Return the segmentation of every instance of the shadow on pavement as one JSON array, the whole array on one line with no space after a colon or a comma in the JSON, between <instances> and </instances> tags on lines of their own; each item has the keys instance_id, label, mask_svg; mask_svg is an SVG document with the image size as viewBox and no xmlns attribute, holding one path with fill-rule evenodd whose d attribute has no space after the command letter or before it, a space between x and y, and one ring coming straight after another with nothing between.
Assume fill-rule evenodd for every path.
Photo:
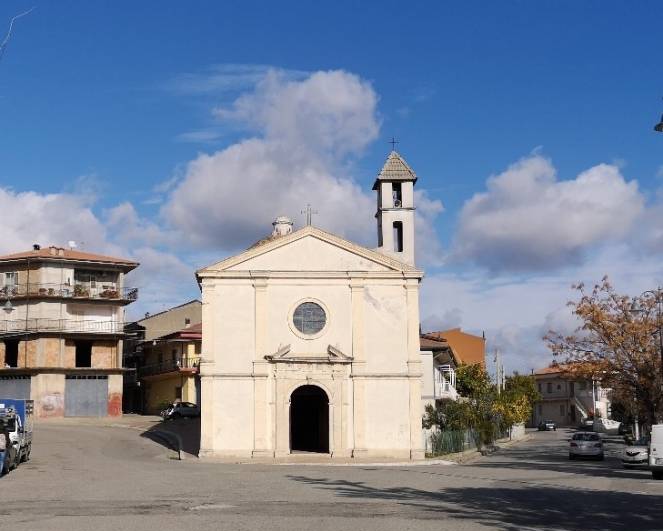
<instances>
[{"instance_id":1,"label":"shadow on pavement","mask_svg":"<svg viewBox=\"0 0 663 531\"><path fill-rule=\"evenodd\" d=\"M162 421L154 425L140 435L149 439L169 449L178 450L177 445L181 443L181 450L186 453L197 456L200 448L200 418L183 418L165 421Z\"/></svg>"},{"instance_id":2,"label":"shadow on pavement","mask_svg":"<svg viewBox=\"0 0 663 531\"><path fill-rule=\"evenodd\" d=\"M616 530L661 531L663 519L663 506L656 503L656 497L625 492L594 491L590 490L534 487L525 489L496 487L492 488L450 488L438 491L427 491L406 487L376 488L365 483L300 476L288 476L291 480L311 485L318 488L335 491L337 496L358 499L388 500L425 510L443 513L448 517L482 523L490 528L514 531L525 528L562 529L569 531L604 530Z\"/></svg>"}]
</instances>

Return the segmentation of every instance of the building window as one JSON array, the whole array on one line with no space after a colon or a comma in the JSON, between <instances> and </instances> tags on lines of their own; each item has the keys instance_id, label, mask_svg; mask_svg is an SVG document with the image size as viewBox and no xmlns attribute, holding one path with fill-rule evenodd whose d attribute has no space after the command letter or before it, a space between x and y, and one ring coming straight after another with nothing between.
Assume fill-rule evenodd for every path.
<instances>
[{"instance_id":1,"label":"building window","mask_svg":"<svg viewBox=\"0 0 663 531\"><path fill-rule=\"evenodd\" d=\"M547 393L552 393L552 384L553 383L549 382L547 384Z\"/></svg>"},{"instance_id":2,"label":"building window","mask_svg":"<svg viewBox=\"0 0 663 531\"><path fill-rule=\"evenodd\" d=\"M542 387L541 383L538 383L538 392L541 393L542 391Z\"/></svg>"},{"instance_id":3,"label":"building window","mask_svg":"<svg viewBox=\"0 0 663 531\"><path fill-rule=\"evenodd\" d=\"M392 183L392 188L393 206L399 209L402 205L402 188L401 183Z\"/></svg>"},{"instance_id":4,"label":"building window","mask_svg":"<svg viewBox=\"0 0 663 531\"><path fill-rule=\"evenodd\" d=\"M75 366L83 368L92 366L92 341L75 341Z\"/></svg>"},{"instance_id":5,"label":"building window","mask_svg":"<svg viewBox=\"0 0 663 531\"><path fill-rule=\"evenodd\" d=\"M579 382L579 389L584 391L585 390L587 389L587 383L586 381L583 381Z\"/></svg>"},{"instance_id":6,"label":"building window","mask_svg":"<svg viewBox=\"0 0 663 531\"><path fill-rule=\"evenodd\" d=\"M190 318L185 318L184 320L185 326L187 326L191 324L191 322Z\"/></svg>"},{"instance_id":7,"label":"building window","mask_svg":"<svg viewBox=\"0 0 663 531\"><path fill-rule=\"evenodd\" d=\"M401 221L397 221L393 223L393 228L394 252L403 252L403 225Z\"/></svg>"},{"instance_id":8,"label":"building window","mask_svg":"<svg viewBox=\"0 0 663 531\"><path fill-rule=\"evenodd\" d=\"M295 309L293 316L293 323L297 330L303 334L308 335L313 335L318 333L324 329L327 320L325 311L320 305L314 302L304 302Z\"/></svg>"},{"instance_id":9,"label":"building window","mask_svg":"<svg viewBox=\"0 0 663 531\"><path fill-rule=\"evenodd\" d=\"M557 390L561 390L561 384L557 384Z\"/></svg>"},{"instance_id":10,"label":"building window","mask_svg":"<svg viewBox=\"0 0 663 531\"><path fill-rule=\"evenodd\" d=\"M562 404L560 406L560 416L563 417L565 416L565 406L566 405Z\"/></svg>"},{"instance_id":11,"label":"building window","mask_svg":"<svg viewBox=\"0 0 663 531\"><path fill-rule=\"evenodd\" d=\"M175 386L175 399L178 400L176 399L182 400L182 388L181 386L177 386L176 388Z\"/></svg>"},{"instance_id":12,"label":"building window","mask_svg":"<svg viewBox=\"0 0 663 531\"><path fill-rule=\"evenodd\" d=\"M542 406L540 403L538 406L538 415L541 416L542 416Z\"/></svg>"},{"instance_id":13,"label":"building window","mask_svg":"<svg viewBox=\"0 0 663 531\"><path fill-rule=\"evenodd\" d=\"M4 275L4 286L9 287L14 287L17 285L18 281L18 273L16 272L5 272Z\"/></svg>"}]
</instances>

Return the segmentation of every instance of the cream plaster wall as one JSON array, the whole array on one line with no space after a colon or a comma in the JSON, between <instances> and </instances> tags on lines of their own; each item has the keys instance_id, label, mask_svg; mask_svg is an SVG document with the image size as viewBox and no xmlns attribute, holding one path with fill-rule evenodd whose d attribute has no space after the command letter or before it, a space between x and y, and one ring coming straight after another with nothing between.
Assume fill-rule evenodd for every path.
<instances>
[{"instance_id":1,"label":"cream plaster wall","mask_svg":"<svg viewBox=\"0 0 663 531\"><path fill-rule=\"evenodd\" d=\"M329 400L330 453L334 456L390 456L402 458L417 458L423 456L421 428L422 404L419 339L418 291L421 272L377 257L360 256L352 244L324 241L316 237L317 228L308 227L288 237L288 245L267 244L264 254L256 256L259 251L249 249L247 260L233 259L200 271L203 303L203 337L201 371L202 395L201 456L279 456L290 454L290 395L300 385L316 385L324 390ZM327 313L327 324L321 333L309 340L293 328L291 318L294 308L304 300L318 301ZM242 269L248 264L259 269ZM348 266L364 268L349 271Z\"/></svg>"}]
</instances>

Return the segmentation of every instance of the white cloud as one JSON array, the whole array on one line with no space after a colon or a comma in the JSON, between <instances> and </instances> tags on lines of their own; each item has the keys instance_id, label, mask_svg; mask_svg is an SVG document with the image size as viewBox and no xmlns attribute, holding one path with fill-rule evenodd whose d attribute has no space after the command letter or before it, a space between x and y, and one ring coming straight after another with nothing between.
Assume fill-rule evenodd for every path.
<instances>
[{"instance_id":1,"label":"white cloud","mask_svg":"<svg viewBox=\"0 0 663 531\"><path fill-rule=\"evenodd\" d=\"M267 235L276 216L288 215L301 227L301 211L309 202L318 213L314 218L315 225L370 247L376 246L375 197L371 192L364 191L351 176L353 157L359 155L379 134L380 121L377 112L378 97L370 84L355 75L342 71L316 72L303 79L296 80L279 70L269 70L253 90L240 96L228 108L217 108L214 112L218 119L252 132L254 136L211 154L202 154L189 163L184 176L161 210L162 217L180 231L183 239L200 248L207 246L226 252L236 251ZM417 238L424 243L417 247L417 257L422 263L441 264L441 249L434 228L435 218L444 210L441 201L430 198L424 191L417 191Z\"/></svg>"},{"instance_id":2,"label":"white cloud","mask_svg":"<svg viewBox=\"0 0 663 531\"><path fill-rule=\"evenodd\" d=\"M280 71L271 69L257 85L255 91L240 96L229 109L217 108L214 112L219 119L237 122L263 136L266 141L280 144L289 149L307 149L322 155L342 156L349 153L359 153L378 136L379 124L376 113L377 95L371 86L356 75L341 71L316 72L303 80L290 80Z\"/></svg>"},{"instance_id":3,"label":"white cloud","mask_svg":"<svg viewBox=\"0 0 663 531\"><path fill-rule=\"evenodd\" d=\"M211 154L203 154L189 163L185 175L161 211L162 216L181 232L188 241L200 247L208 246L228 252L247 246L270 232L272 220L278 215L288 215L301 227L301 211L309 202L318 213L313 219L316 225L368 246L375 246L375 197L361 188L350 175L352 159L377 137L380 125L376 107L378 98L372 86L355 75L342 71L316 72L302 80L294 80L279 71L269 71L252 91L239 97L227 108L214 110L217 117L253 132L254 136ZM433 256L438 250L432 223L442 209L441 203L420 192L417 196L419 211L417 230L429 240L428 255Z\"/></svg>"},{"instance_id":4,"label":"white cloud","mask_svg":"<svg viewBox=\"0 0 663 531\"><path fill-rule=\"evenodd\" d=\"M211 66L200 72L186 73L180 74L165 85L167 89L181 94L198 95L211 94L217 96L222 93L229 92L234 92L251 89L264 78L266 74L274 68L267 65L245 64L218 64ZM306 75L304 71L279 69L283 76L294 79L301 78Z\"/></svg>"},{"instance_id":5,"label":"white cloud","mask_svg":"<svg viewBox=\"0 0 663 531\"><path fill-rule=\"evenodd\" d=\"M421 290L421 318L426 330L451 326L459 326L472 333L486 332L489 360L492 360L493 349L501 349L507 369L527 372L531 369L545 366L553 359L542 337L551 330L566 334L575 330L577 323L566 302L577 299L577 293L570 287L580 281L591 286L607 274L617 291L634 295L663 284L663 271L660 266L660 258L655 255L635 256L629 243L612 244L593 254L586 263L548 274L540 273L528 275L492 275L479 268L470 268L461 273L453 272L433 273L424 278Z\"/></svg>"},{"instance_id":6,"label":"white cloud","mask_svg":"<svg viewBox=\"0 0 663 531\"><path fill-rule=\"evenodd\" d=\"M15 192L8 189L0 188L0 209L2 216L0 223L2 235L0 239L0 252L4 253L15 252L30 249L33 244L65 243L71 240L83 242L90 246L105 245L106 233L104 225L95 215L92 210L89 196L64 193L56 194L41 194L34 192Z\"/></svg>"},{"instance_id":7,"label":"white cloud","mask_svg":"<svg viewBox=\"0 0 663 531\"><path fill-rule=\"evenodd\" d=\"M550 161L537 153L515 163L502 173L488 179L486 192L478 193L466 202L460 215L458 231L455 238L454 256L456 260L467 260L496 271L522 271L547 270L581 263L591 249L600 244L618 240L627 234L644 209L644 197L640 194L636 180L627 182L615 165L600 164L585 171L572 180L560 181Z\"/></svg>"}]
</instances>

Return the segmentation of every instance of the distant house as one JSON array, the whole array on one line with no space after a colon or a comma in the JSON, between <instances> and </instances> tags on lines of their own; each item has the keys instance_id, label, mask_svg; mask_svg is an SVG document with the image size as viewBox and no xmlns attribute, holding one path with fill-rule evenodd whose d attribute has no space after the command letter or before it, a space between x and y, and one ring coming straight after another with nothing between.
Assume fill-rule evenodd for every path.
<instances>
[{"instance_id":1,"label":"distant house","mask_svg":"<svg viewBox=\"0 0 663 531\"><path fill-rule=\"evenodd\" d=\"M202 310L201 300L194 299L185 303L151 315L147 313L144 318L128 324L125 328L128 338L125 342L124 357L125 367L132 369L125 377L124 386L124 412L154 413L158 412L160 404L177 399L197 403L193 373L197 374L197 359L200 355Z\"/></svg>"},{"instance_id":2,"label":"distant house","mask_svg":"<svg viewBox=\"0 0 663 531\"><path fill-rule=\"evenodd\" d=\"M422 363L422 399L424 408L428 405L435 405L439 400L446 399L456 400L458 396L456 389L456 377L455 370L458 364L456 355L453 349L446 340L433 338L426 335L420 335L420 351Z\"/></svg>"},{"instance_id":3,"label":"distant house","mask_svg":"<svg viewBox=\"0 0 663 531\"><path fill-rule=\"evenodd\" d=\"M543 420L551 420L562 426L571 426L576 425L584 419L599 416L603 418L609 418L610 410L609 390L602 387L599 380L581 379L573 375L570 371L570 365L554 364L533 372L538 391L542 398L535 405L533 413L533 420L534 426Z\"/></svg>"},{"instance_id":4,"label":"distant house","mask_svg":"<svg viewBox=\"0 0 663 531\"><path fill-rule=\"evenodd\" d=\"M468 365L479 364L485 368L486 364L485 357L485 338L464 332L459 328L454 328L445 331L429 332L421 335L426 339L433 340L444 341L452 348L458 364L464 364Z\"/></svg>"},{"instance_id":5,"label":"distant house","mask_svg":"<svg viewBox=\"0 0 663 531\"><path fill-rule=\"evenodd\" d=\"M165 405L177 400L199 404L200 382L198 371L201 357L202 323L196 323L176 332L162 336L146 343L143 349L143 363L138 370L138 377L144 392L144 412L151 414L157 414Z\"/></svg>"},{"instance_id":6,"label":"distant house","mask_svg":"<svg viewBox=\"0 0 663 531\"><path fill-rule=\"evenodd\" d=\"M124 307L137 299L138 289L125 286L125 275L139 265L133 261L53 246L42 248L35 244L33 250L0 257L0 303L3 307L0 318L0 396L34 399L36 417L89 416L115 416L121 414L123 386L122 343L124 336Z\"/></svg>"}]
</instances>

